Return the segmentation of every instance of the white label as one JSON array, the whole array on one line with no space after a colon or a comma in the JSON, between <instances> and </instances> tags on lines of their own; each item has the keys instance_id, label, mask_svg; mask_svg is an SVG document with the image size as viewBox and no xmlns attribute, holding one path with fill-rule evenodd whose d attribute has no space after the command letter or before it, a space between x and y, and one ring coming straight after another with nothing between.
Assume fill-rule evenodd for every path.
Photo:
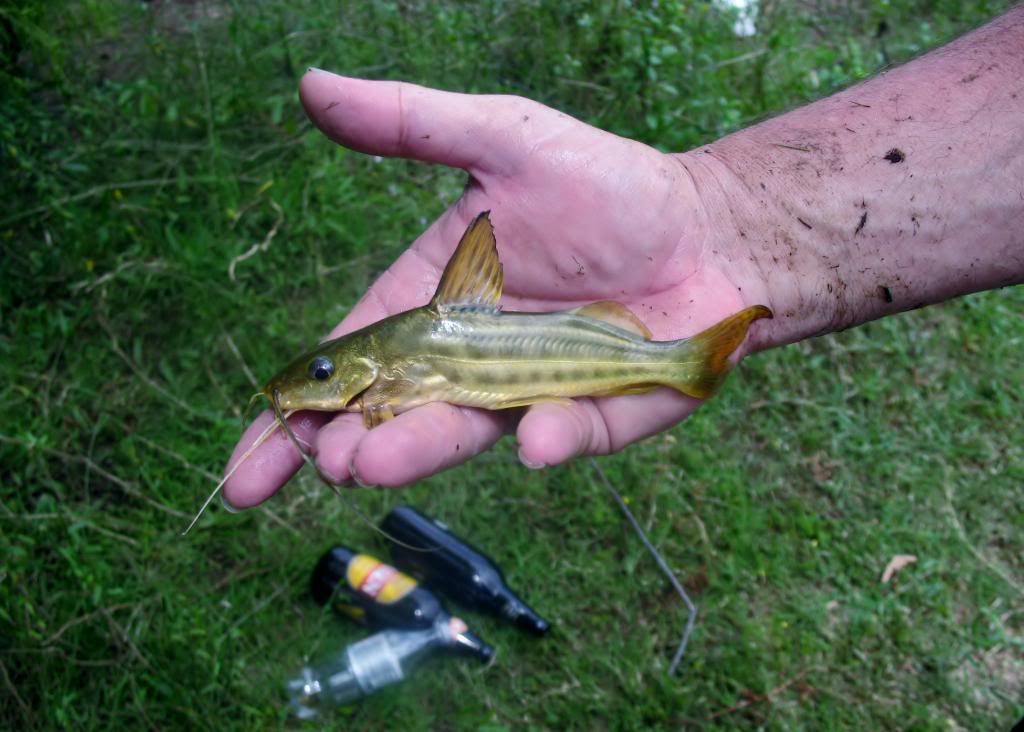
<instances>
[{"instance_id":1,"label":"white label","mask_svg":"<svg viewBox=\"0 0 1024 732\"><path fill-rule=\"evenodd\" d=\"M404 676L399 659L394 652L385 633L381 633L352 645L347 652L350 667L364 693L369 694L383 687L402 680Z\"/></svg>"}]
</instances>

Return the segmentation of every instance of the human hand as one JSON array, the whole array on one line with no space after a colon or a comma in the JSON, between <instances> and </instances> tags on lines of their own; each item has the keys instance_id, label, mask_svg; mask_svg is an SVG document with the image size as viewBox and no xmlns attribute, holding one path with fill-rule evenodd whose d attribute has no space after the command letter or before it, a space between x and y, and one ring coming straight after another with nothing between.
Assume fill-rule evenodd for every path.
<instances>
[{"instance_id":1,"label":"human hand","mask_svg":"<svg viewBox=\"0 0 1024 732\"><path fill-rule=\"evenodd\" d=\"M401 83L361 81L314 70L302 78L301 99L314 122L335 141L368 153L412 158L466 169L471 177L462 198L425 232L373 286L331 336L336 336L428 301L464 229L478 212L490 209L505 275L504 307L510 310L560 310L603 298L630 306L659 341L688 336L751 304L767 304L779 317L758 327L740 350L776 346L966 293L1024 281L1020 242L1021 118L1024 94L1018 93L1023 9L1017 8L947 47L849 89L688 153L670 155L604 132L523 98L445 93ZM367 433L358 414L299 413L289 420L296 434L310 443L323 473L335 481L396 487L467 460L514 429L523 462L532 467L557 464L577 455L611 452L676 423L697 408L698 401L661 388L646 394L537 404L524 411L487 412L437 403L413 409ZM298 468L302 460L285 436L276 434L252 454L225 485L225 498L236 507L254 506L275 492ZM232 456L232 466L272 418L267 411L247 430ZM976 58L994 59L981 70Z\"/></svg>"},{"instance_id":2,"label":"human hand","mask_svg":"<svg viewBox=\"0 0 1024 732\"><path fill-rule=\"evenodd\" d=\"M430 300L445 265L467 225L481 211L490 209L504 271L503 309L552 312L607 298L627 305L661 341L689 336L754 302L745 299L742 284L726 276L726 264L738 254L715 236L686 159L594 128L540 104L519 97L452 94L402 83L356 80L313 69L301 81L301 99L310 117L332 140L365 153L411 158L465 169L471 177L461 198L422 234L377 281L329 337L336 337L393 314L419 306ZM368 432L359 414L301 412L289 420L296 434L311 445L321 471L332 481L398 487L457 464L491 447L504 433L515 431L522 463L533 468L561 463L577 455L608 453L667 428L688 416L701 402L662 387L646 394L537 404L527 409L491 412L437 403L415 408ZM251 507L273 494L301 466L302 458L280 432L257 449L224 486L224 499L233 507ZM232 466L273 418L268 410L243 435L228 466Z\"/></svg>"}]
</instances>

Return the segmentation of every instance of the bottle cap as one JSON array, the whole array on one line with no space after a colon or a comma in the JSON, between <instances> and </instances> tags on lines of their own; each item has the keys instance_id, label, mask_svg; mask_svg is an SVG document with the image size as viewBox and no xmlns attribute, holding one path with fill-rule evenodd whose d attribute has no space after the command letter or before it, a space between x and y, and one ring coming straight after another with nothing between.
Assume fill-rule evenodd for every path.
<instances>
[{"instance_id":1,"label":"bottle cap","mask_svg":"<svg viewBox=\"0 0 1024 732\"><path fill-rule=\"evenodd\" d=\"M539 636L543 636L547 634L550 629L550 623L528 608L524 608L525 612L517 616L514 623L519 627Z\"/></svg>"},{"instance_id":2,"label":"bottle cap","mask_svg":"<svg viewBox=\"0 0 1024 732\"><path fill-rule=\"evenodd\" d=\"M546 635L551 625L510 591L505 594L506 603L502 611L502 615L518 627L538 636Z\"/></svg>"},{"instance_id":3,"label":"bottle cap","mask_svg":"<svg viewBox=\"0 0 1024 732\"><path fill-rule=\"evenodd\" d=\"M316 718L319 713L320 696L322 691L320 684L312 668L304 667L300 672L298 676L286 682L286 691L288 695L292 714L299 719L306 720Z\"/></svg>"},{"instance_id":4,"label":"bottle cap","mask_svg":"<svg viewBox=\"0 0 1024 732\"><path fill-rule=\"evenodd\" d=\"M477 658L484 663L490 662L494 656L494 649L475 634L469 631L464 621L456 617L451 617L449 621L449 630L451 634L454 651L460 655L465 655Z\"/></svg>"}]
</instances>

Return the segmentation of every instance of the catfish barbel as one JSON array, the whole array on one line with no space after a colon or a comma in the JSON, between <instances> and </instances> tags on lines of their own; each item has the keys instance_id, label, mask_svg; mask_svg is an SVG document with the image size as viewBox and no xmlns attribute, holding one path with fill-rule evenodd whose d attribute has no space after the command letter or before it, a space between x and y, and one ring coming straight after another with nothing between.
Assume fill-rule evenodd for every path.
<instances>
[{"instance_id":1,"label":"catfish barbel","mask_svg":"<svg viewBox=\"0 0 1024 732\"><path fill-rule=\"evenodd\" d=\"M546 313L504 312L498 306L504 280L488 211L482 213L470 224L445 269L430 303L386 318L361 329L322 343L294 360L270 380L255 397L266 396L277 416L217 486L207 503L241 463L280 426L308 461L312 462L285 421L294 410L361 411L366 428L372 428L402 412L433 401L494 410L574 397L639 394L664 385L701 400L714 395L730 369L729 356L741 345L753 321L773 316L765 305L750 306L690 338L655 342L646 326L623 304L604 300L567 311Z\"/></svg>"}]
</instances>

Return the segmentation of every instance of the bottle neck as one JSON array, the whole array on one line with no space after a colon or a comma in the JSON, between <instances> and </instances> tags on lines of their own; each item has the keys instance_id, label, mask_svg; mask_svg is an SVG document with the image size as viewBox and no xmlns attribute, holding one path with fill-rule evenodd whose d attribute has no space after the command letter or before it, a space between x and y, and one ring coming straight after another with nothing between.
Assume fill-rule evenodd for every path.
<instances>
[{"instance_id":1,"label":"bottle neck","mask_svg":"<svg viewBox=\"0 0 1024 732\"><path fill-rule=\"evenodd\" d=\"M448 646L452 644L452 633L449 627L450 619L446 617L440 617L429 627L421 630L405 631L386 631L389 636L390 644L393 653L400 659L403 672L406 672L437 648Z\"/></svg>"},{"instance_id":2,"label":"bottle neck","mask_svg":"<svg viewBox=\"0 0 1024 732\"><path fill-rule=\"evenodd\" d=\"M501 615L519 627L536 635L545 635L549 629L549 623L530 608L511 592L506 592L501 594L504 604L501 609Z\"/></svg>"}]
</instances>

